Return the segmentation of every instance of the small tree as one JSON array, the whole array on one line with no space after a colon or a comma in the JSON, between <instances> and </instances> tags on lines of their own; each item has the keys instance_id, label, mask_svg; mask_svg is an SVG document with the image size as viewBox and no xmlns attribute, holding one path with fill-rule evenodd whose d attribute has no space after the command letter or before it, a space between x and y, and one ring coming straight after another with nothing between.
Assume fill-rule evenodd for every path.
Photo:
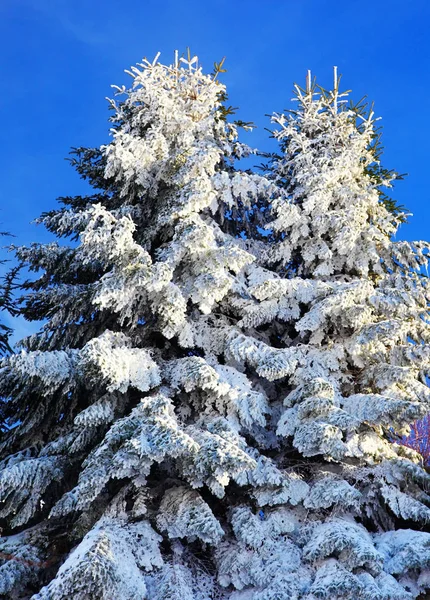
<instances>
[{"instance_id":1,"label":"small tree","mask_svg":"<svg viewBox=\"0 0 430 600\"><path fill-rule=\"evenodd\" d=\"M428 364L428 290L419 268L427 262L427 244L393 243L391 238L401 218L377 191L384 181L375 165L373 115L358 123L358 112L346 108L338 91L319 94L297 90L299 107L291 117L275 116L282 155L271 163L265 177L235 169L234 160L250 150L236 142L236 125L228 123L224 87L190 59L170 66L146 62L132 70L133 87L115 107L113 142L99 150L76 150L75 166L97 189L92 197L64 198L65 207L40 218L54 234L79 238L79 246L37 245L17 250L22 263L43 274L35 283L29 283L21 312L29 319L47 319L41 333L22 341L23 352L6 359L0 377L9 417L20 425L3 437L1 446L0 495L4 534L0 546L0 594L42 600L90 599L211 600L355 599L412 600L429 586L423 570L430 564L430 535L421 530L430 516L425 488L430 481L413 452L388 442L391 428L406 434L409 422L425 414L429 393L424 377ZM268 216L254 218L256 209ZM272 234L262 236L261 224Z\"/></svg>"},{"instance_id":2,"label":"small tree","mask_svg":"<svg viewBox=\"0 0 430 600\"><path fill-rule=\"evenodd\" d=\"M14 291L16 287L16 279L20 268L16 266L5 274L0 285L0 311L5 312L12 316L17 313L17 308L14 301ZM9 338L13 330L3 322L0 325L0 355L4 355L11 350L9 343ZM0 232L0 236L8 236L11 234L4 232ZM5 265L7 261L4 260L0 261L0 265Z\"/></svg>"},{"instance_id":3,"label":"small tree","mask_svg":"<svg viewBox=\"0 0 430 600\"><path fill-rule=\"evenodd\" d=\"M426 467L430 467L430 415L426 415L424 418L412 423L409 435L402 437L400 443L416 451L422 457L423 463Z\"/></svg>"}]
</instances>

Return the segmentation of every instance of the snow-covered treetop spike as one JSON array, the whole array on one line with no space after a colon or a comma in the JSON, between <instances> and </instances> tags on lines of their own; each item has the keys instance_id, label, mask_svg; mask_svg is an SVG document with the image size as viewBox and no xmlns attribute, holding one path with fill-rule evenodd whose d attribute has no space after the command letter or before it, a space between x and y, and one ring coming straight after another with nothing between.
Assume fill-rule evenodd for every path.
<instances>
[{"instance_id":1,"label":"snow-covered treetop spike","mask_svg":"<svg viewBox=\"0 0 430 600\"><path fill-rule=\"evenodd\" d=\"M307 72L306 81L306 91L309 95L311 92L311 81L312 74L311 76L311 72L310 68Z\"/></svg>"}]
</instances>

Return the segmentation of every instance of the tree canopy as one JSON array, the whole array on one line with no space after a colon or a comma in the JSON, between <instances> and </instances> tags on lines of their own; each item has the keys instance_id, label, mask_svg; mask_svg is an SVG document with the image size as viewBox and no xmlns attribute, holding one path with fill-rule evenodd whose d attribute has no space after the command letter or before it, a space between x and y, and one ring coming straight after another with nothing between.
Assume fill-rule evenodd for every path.
<instances>
[{"instance_id":1,"label":"tree canopy","mask_svg":"<svg viewBox=\"0 0 430 600\"><path fill-rule=\"evenodd\" d=\"M76 148L72 165L94 188L92 195L61 198L62 206L42 215L39 221L67 243L34 244L16 249L20 263L41 276L26 284L20 311L27 319L46 321L40 332L21 341L22 351L4 359L0 379L5 424L17 426L2 435L0 474L0 597L38 600L95 599L110 600L317 600L414 600L429 587L430 550L428 476L415 451L390 442L392 433L407 434L411 422L427 413L430 394L425 378L429 366L428 279L421 274L428 261L428 242L394 242L393 235L406 215L386 194L398 174L381 167L373 111L349 104L336 79L333 91L296 87L296 110L272 116L273 134L280 144L263 171L240 169L240 158L254 152L237 138L241 123L233 123L225 87L219 80L222 64L207 76L194 56L168 65L146 61L131 69L132 88L117 88L111 142L98 149Z\"/></svg>"}]
</instances>

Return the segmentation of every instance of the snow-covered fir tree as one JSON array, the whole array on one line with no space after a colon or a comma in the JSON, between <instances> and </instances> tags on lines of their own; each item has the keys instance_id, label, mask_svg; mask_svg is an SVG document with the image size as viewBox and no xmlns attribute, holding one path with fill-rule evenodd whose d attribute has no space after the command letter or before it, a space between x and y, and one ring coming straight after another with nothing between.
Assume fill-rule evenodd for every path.
<instances>
[{"instance_id":1,"label":"snow-covered fir tree","mask_svg":"<svg viewBox=\"0 0 430 600\"><path fill-rule=\"evenodd\" d=\"M93 196L63 198L64 207L39 219L59 237L70 237L77 245L35 245L17 250L21 262L41 275L23 297L22 313L29 319L46 319L41 333L23 340L21 351L4 360L1 377L5 419L14 428L1 439L0 490L0 597L39 600L318 600L414 600L430 586L430 534L425 531L430 517L429 477L415 453L389 441L406 433L410 422L426 413L430 392L425 382L429 362L427 278L422 275L429 245L392 241L403 215L391 210L380 190L392 177L375 163L375 118L347 106L343 94L297 90L298 108L291 116L274 115L281 154L272 160L264 176L235 169L235 160L251 151L237 141L237 126L227 121L226 92L216 73L205 76L194 57L168 66L146 61L132 69L133 85L114 106L113 141L99 150L77 149L75 167L95 188ZM269 236L261 235L260 206Z\"/></svg>"}]
</instances>

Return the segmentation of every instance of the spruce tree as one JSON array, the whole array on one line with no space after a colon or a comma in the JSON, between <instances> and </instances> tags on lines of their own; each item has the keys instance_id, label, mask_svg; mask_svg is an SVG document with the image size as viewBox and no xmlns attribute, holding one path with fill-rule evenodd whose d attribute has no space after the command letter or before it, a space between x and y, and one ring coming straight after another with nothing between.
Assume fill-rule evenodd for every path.
<instances>
[{"instance_id":1,"label":"spruce tree","mask_svg":"<svg viewBox=\"0 0 430 600\"><path fill-rule=\"evenodd\" d=\"M15 266L8 270L2 278L0 286L0 310L2 313L6 313L10 316L14 316L18 310L15 304L14 292L17 285L16 281L19 270L19 266ZM9 340L12 333L12 328L4 323L4 317L0 323L0 357L11 351ZM7 232L0 232L0 236L10 236L11 234ZM6 265L7 260L0 260L0 265Z\"/></svg>"},{"instance_id":2,"label":"spruce tree","mask_svg":"<svg viewBox=\"0 0 430 600\"><path fill-rule=\"evenodd\" d=\"M229 122L225 88L218 80L221 64L212 76L204 75L195 58L166 66L146 61L132 70L133 87L117 89L126 98L114 103L112 142L98 150L76 149L74 164L96 189L91 197L63 198L64 207L40 218L55 235L79 241L78 245L35 245L17 250L21 262L42 275L27 287L21 309L26 318L47 320L40 334L22 340L22 352L5 359L0 379L6 423L15 427L1 438L0 511L4 536L0 540L0 596L38 600L94 599L211 600L416 599L430 584L430 535L424 531L430 516L429 477L413 451L389 442L394 432L403 436L410 422L427 412L428 320L427 280L420 271L427 262L428 244L391 241L403 215L385 200L380 188L394 177L376 163L374 116L346 106L343 94L297 90L298 108L291 116L274 115L281 152L263 175L236 170L235 161L250 150L237 141L237 125ZM261 235L261 218L269 235Z\"/></svg>"}]
</instances>

